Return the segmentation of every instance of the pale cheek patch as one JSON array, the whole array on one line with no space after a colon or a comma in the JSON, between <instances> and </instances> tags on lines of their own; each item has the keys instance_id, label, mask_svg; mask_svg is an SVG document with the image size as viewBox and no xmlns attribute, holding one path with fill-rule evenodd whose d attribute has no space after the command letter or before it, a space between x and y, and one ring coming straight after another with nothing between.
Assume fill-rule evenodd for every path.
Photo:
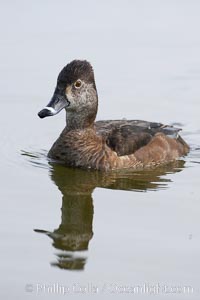
<instances>
[{"instance_id":1,"label":"pale cheek patch","mask_svg":"<svg viewBox=\"0 0 200 300\"><path fill-rule=\"evenodd\" d=\"M71 86L68 86L65 91L65 94L68 99L72 99L72 97Z\"/></svg>"},{"instance_id":2,"label":"pale cheek patch","mask_svg":"<svg viewBox=\"0 0 200 300\"><path fill-rule=\"evenodd\" d=\"M46 107L43 109L46 109L50 111L53 115L57 113L57 112L54 108L50 107Z\"/></svg>"}]
</instances>

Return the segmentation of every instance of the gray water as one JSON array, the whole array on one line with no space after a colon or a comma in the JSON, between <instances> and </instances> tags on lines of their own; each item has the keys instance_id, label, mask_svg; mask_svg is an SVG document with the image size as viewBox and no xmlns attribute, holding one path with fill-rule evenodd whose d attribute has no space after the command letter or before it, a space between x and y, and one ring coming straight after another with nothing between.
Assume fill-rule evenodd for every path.
<instances>
[{"instance_id":1,"label":"gray water","mask_svg":"<svg viewBox=\"0 0 200 300\"><path fill-rule=\"evenodd\" d=\"M1 153L0 228L1 248L0 263L1 281L0 293L2 299L54 299L86 299L90 297L105 299L117 297L123 299L145 299L149 297L153 299L200 299L200 184L199 180L200 162L200 83L200 1L185 1L127 1L79 1L50 0L40 1L0 0L0 41L1 47L0 64L1 138L0 145ZM53 92L58 72L66 63L76 58L89 60L94 67L99 97L98 119L142 119L176 125L183 128L182 135L192 148L189 155L173 164L153 170L138 172L116 172L111 175L90 171L75 170L52 164L46 158L47 152L65 125L65 113L41 121L36 113L47 104Z\"/></svg>"}]
</instances>

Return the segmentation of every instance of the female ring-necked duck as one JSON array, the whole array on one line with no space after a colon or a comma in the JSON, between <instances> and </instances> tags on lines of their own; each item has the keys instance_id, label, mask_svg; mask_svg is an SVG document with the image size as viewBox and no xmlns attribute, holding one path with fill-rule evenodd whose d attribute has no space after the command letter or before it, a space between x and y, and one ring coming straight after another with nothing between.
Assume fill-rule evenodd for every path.
<instances>
[{"instance_id":1,"label":"female ring-necked duck","mask_svg":"<svg viewBox=\"0 0 200 300\"><path fill-rule=\"evenodd\" d=\"M50 158L70 166L95 169L100 170L110 170L128 168L137 169L154 166L170 162L188 153L189 147L179 134L180 129L159 123L136 120L95 121L98 105L98 98L93 69L90 63L84 60L74 60L63 68L58 76L57 85L53 97L47 106L37 114L42 118L49 116L53 116L65 108L67 124L60 136L53 145L48 154Z\"/></svg>"}]
</instances>

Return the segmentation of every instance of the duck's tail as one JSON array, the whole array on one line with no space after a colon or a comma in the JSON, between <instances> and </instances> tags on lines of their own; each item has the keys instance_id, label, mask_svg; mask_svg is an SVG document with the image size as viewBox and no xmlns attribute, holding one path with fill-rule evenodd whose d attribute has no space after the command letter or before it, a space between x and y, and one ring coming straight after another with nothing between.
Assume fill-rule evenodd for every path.
<instances>
[{"instance_id":1,"label":"duck's tail","mask_svg":"<svg viewBox=\"0 0 200 300\"><path fill-rule=\"evenodd\" d=\"M189 152L190 148L189 146L180 135L177 137L177 141L181 144L182 148L182 155L185 155Z\"/></svg>"}]
</instances>

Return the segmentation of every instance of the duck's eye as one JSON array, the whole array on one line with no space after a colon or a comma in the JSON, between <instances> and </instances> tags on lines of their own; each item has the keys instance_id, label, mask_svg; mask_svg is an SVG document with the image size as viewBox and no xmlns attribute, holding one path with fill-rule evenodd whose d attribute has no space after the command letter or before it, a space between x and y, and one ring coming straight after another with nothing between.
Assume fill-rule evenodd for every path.
<instances>
[{"instance_id":1,"label":"duck's eye","mask_svg":"<svg viewBox=\"0 0 200 300\"><path fill-rule=\"evenodd\" d=\"M82 82L79 78L74 84L75 88L80 88L82 84Z\"/></svg>"}]
</instances>

